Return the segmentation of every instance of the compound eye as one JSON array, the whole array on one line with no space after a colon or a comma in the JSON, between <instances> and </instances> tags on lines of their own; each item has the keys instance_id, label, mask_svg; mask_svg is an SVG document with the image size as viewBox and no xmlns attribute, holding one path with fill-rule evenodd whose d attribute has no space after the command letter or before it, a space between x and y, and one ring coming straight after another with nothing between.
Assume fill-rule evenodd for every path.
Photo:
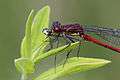
<instances>
[{"instance_id":1,"label":"compound eye","mask_svg":"<svg viewBox=\"0 0 120 80\"><path fill-rule=\"evenodd\" d=\"M54 21L52 25L54 27L60 27L61 23L58 21Z\"/></svg>"},{"instance_id":2,"label":"compound eye","mask_svg":"<svg viewBox=\"0 0 120 80\"><path fill-rule=\"evenodd\" d=\"M42 32L46 35L48 35L50 32L50 30L46 28L45 29L44 28Z\"/></svg>"}]
</instances>

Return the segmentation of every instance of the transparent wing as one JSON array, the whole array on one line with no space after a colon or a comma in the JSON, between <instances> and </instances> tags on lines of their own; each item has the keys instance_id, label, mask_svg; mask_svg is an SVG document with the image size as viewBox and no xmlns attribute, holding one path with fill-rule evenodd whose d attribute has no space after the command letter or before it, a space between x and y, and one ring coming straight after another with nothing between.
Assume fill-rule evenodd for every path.
<instances>
[{"instance_id":1,"label":"transparent wing","mask_svg":"<svg viewBox=\"0 0 120 80\"><path fill-rule=\"evenodd\" d=\"M120 46L120 38L113 36L109 35L111 34L105 33L99 33L101 34L97 34L97 35L106 41L109 42L110 45L119 46Z\"/></svg>"},{"instance_id":2,"label":"transparent wing","mask_svg":"<svg viewBox=\"0 0 120 80\"><path fill-rule=\"evenodd\" d=\"M88 27L88 26L84 28L84 32L87 34L88 33L94 33L106 41L110 44L116 46L120 46L120 29L107 28L97 27L98 26Z\"/></svg>"}]
</instances>

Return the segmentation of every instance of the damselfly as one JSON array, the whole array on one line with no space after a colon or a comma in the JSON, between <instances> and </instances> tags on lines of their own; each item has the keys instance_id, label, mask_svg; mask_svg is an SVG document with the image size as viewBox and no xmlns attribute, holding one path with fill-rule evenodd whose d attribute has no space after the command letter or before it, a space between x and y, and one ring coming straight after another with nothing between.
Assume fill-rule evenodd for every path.
<instances>
[{"instance_id":1,"label":"damselfly","mask_svg":"<svg viewBox=\"0 0 120 80\"><path fill-rule=\"evenodd\" d=\"M74 36L77 36L81 38L86 41L92 42L99 45L112 50L120 53L120 48L118 48L114 46L112 46L115 45L120 45L120 29L108 28L95 26L91 26L78 24L74 23L76 24L71 24L63 25L59 22L58 21L54 21L52 26L51 29L45 28L44 30L43 28L43 33L49 37L50 36L57 37L61 37L65 38L69 41L73 43L74 42L77 40L79 41L79 39ZM99 36L103 39L107 41L108 42L109 42L109 43L108 43L102 41L96 38L95 38L88 33L93 33ZM111 43L114 44L112 45L110 45L108 44Z\"/></svg>"}]
</instances>

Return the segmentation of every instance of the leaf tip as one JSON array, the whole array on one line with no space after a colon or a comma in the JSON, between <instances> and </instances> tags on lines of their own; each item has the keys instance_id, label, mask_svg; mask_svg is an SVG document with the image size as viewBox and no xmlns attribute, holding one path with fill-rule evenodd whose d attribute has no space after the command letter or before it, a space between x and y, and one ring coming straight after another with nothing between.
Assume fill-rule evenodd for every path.
<instances>
[{"instance_id":1,"label":"leaf tip","mask_svg":"<svg viewBox=\"0 0 120 80\"><path fill-rule=\"evenodd\" d=\"M111 63L111 61L107 60L102 61L106 64Z\"/></svg>"},{"instance_id":2,"label":"leaf tip","mask_svg":"<svg viewBox=\"0 0 120 80\"><path fill-rule=\"evenodd\" d=\"M46 9L50 10L50 6L48 5L47 5L43 8Z\"/></svg>"}]
</instances>

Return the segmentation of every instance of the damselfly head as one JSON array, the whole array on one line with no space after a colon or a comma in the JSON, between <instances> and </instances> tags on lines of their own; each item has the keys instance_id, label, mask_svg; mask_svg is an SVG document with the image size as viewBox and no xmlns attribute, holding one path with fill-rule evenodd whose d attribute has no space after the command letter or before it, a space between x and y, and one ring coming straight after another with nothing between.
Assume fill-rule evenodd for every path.
<instances>
[{"instance_id":1,"label":"damselfly head","mask_svg":"<svg viewBox=\"0 0 120 80\"><path fill-rule=\"evenodd\" d=\"M52 31L50 29L46 28L44 28L42 32L46 35L48 36L51 35Z\"/></svg>"}]
</instances>

